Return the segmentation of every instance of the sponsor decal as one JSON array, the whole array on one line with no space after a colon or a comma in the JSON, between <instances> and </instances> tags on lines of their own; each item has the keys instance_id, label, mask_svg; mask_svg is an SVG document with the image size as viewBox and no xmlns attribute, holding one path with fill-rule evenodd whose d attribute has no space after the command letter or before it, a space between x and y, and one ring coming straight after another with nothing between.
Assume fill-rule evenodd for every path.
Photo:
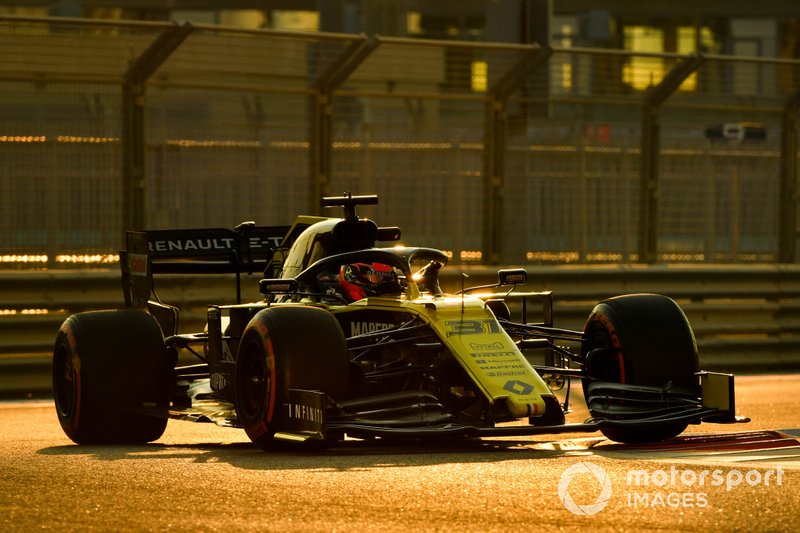
<instances>
[{"instance_id":1,"label":"sponsor decal","mask_svg":"<svg viewBox=\"0 0 800 533\"><path fill-rule=\"evenodd\" d=\"M215 238L211 239L187 239L165 240L155 240L149 242L149 247L151 252L167 252L204 251L221 250L223 251L232 249L235 241L233 238Z\"/></svg>"},{"instance_id":2,"label":"sponsor decal","mask_svg":"<svg viewBox=\"0 0 800 533\"><path fill-rule=\"evenodd\" d=\"M291 389L288 392L287 402L283 404L283 413L281 431L304 434L312 438L324 439L325 429L325 409L327 398L325 393L314 391Z\"/></svg>"},{"instance_id":3,"label":"sponsor decal","mask_svg":"<svg viewBox=\"0 0 800 533\"><path fill-rule=\"evenodd\" d=\"M299 403L290 403L286 404L288 412L287 415L289 419L321 425L324 421L324 414L322 409L308 405Z\"/></svg>"},{"instance_id":4,"label":"sponsor decal","mask_svg":"<svg viewBox=\"0 0 800 533\"><path fill-rule=\"evenodd\" d=\"M485 374L489 377L503 377L524 376L529 374L524 370L519 371L515 371L495 372L488 372Z\"/></svg>"},{"instance_id":5,"label":"sponsor decal","mask_svg":"<svg viewBox=\"0 0 800 533\"><path fill-rule=\"evenodd\" d=\"M516 395L520 395L525 396L531 394L535 390L534 386L522 381L517 380L507 381L503 388L503 389L512 393Z\"/></svg>"},{"instance_id":6,"label":"sponsor decal","mask_svg":"<svg viewBox=\"0 0 800 533\"><path fill-rule=\"evenodd\" d=\"M258 248L260 247L275 248L279 247L284 237L267 237L263 239L256 237L252 237L248 239L250 248Z\"/></svg>"},{"instance_id":7,"label":"sponsor decal","mask_svg":"<svg viewBox=\"0 0 800 533\"><path fill-rule=\"evenodd\" d=\"M525 369L525 366L521 364L508 364L506 365L494 365L480 366L481 369L485 371L500 370L521 369L519 370ZM476 362L479 364L481 362Z\"/></svg>"},{"instance_id":8,"label":"sponsor decal","mask_svg":"<svg viewBox=\"0 0 800 533\"><path fill-rule=\"evenodd\" d=\"M201 252L228 251L234 249L237 241L232 237L216 237L214 238L159 239L149 241L149 248L152 253L189 252ZM264 237L252 236L246 241L249 248L254 250L264 248L270 249L279 247L283 237Z\"/></svg>"},{"instance_id":9,"label":"sponsor decal","mask_svg":"<svg viewBox=\"0 0 800 533\"><path fill-rule=\"evenodd\" d=\"M494 365L495 368L503 367L504 368L524 368L525 366L521 364L520 360L517 358L506 358L508 359L493 360L489 359L485 360L478 360L474 361L475 364L482 368L486 365Z\"/></svg>"},{"instance_id":10,"label":"sponsor decal","mask_svg":"<svg viewBox=\"0 0 800 533\"><path fill-rule=\"evenodd\" d=\"M492 358L503 357L512 358L516 361L518 358L516 352L510 351L505 351L505 352L473 353L469 354L474 358Z\"/></svg>"},{"instance_id":11,"label":"sponsor decal","mask_svg":"<svg viewBox=\"0 0 800 533\"><path fill-rule=\"evenodd\" d=\"M262 287L267 290L271 293L278 293L291 292L294 287L293 283L288 282L284 283L271 283Z\"/></svg>"},{"instance_id":12,"label":"sponsor decal","mask_svg":"<svg viewBox=\"0 0 800 533\"><path fill-rule=\"evenodd\" d=\"M470 348L476 351L481 352L489 352L493 351L504 350L505 347L502 342L496 342L492 343L469 343Z\"/></svg>"},{"instance_id":13,"label":"sponsor decal","mask_svg":"<svg viewBox=\"0 0 800 533\"><path fill-rule=\"evenodd\" d=\"M524 361L516 352L509 351L503 352L492 352L470 353L474 363L488 377L502 377L521 376L528 375L528 366Z\"/></svg>"},{"instance_id":14,"label":"sponsor decal","mask_svg":"<svg viewBox=\"0 0 800 533\"><path fill-rule=\"evenodd\" d=\"M351 322L351 336L355 336L384 330L393 328L396 325L391 323L369 322L355 322Z\"/></svg>"},{"instance_id":15,"label":"sponsor decal","mask_svg":"<svg viewBox=\"0 0 800 533\"><path fill-rule=\"evenodd\" d=\"M147 276L148 272L148 256L145 254L128 253L128 267L129 271L132 276Z\"/></svg>"}]
</instances>

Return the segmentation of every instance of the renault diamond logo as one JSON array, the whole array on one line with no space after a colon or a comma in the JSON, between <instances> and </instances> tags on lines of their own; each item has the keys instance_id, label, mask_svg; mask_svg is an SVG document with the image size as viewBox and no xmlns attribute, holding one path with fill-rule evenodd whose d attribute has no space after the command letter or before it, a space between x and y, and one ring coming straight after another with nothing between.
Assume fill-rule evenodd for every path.
<instances>
[{"instance_id":1,"label":"renault diamond logo","mask_svg":"<svg viewBox=\"0 0 800 533\"><path fill-rule=\"evenodd\" d=\"M525 382L517 380L513 380L506 383L503 388L508 391L514 394L519 395L527 395L534 391L534 387L531 385Z\"/></svg>"}]
</instances>

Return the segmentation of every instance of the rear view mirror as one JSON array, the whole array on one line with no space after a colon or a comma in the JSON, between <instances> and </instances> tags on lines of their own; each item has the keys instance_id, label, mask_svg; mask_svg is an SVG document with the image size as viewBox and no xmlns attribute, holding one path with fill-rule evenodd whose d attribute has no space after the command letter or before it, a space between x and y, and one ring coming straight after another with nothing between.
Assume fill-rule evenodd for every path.
<instances>
[{"instance_id":1,"label":"rear view mirror","mask_svg":"<svg viewBox=\"0 0 800 533\"><path fill-rule=\"evenodd\" d=\"M489 289L506 285L515 285L524 284L527 280L527 271L524 269L502 269L498 271L498 283L494 284L477 286L463 289L454 294L458 294L466 293L478 290Z\"/></svg>"},{"instance_id":2,"label":"rear view mirror","mask_svg":"<svg viewBox=\"0 0 800 533\"><path fill-rule=\"evenodd\" d=\"M294 279L288 278L290 279L261 279L259 285L260 293L266 296L276 294L291 294L297 292L298 288L298 282Z\"/></svg>"},{"instance_id":3,"label":"rear view mirror","mask_svg":"<svg viewBox=\"0 0 800 533\"><path fill-rule=\"evenodd\" d=\"M527 279L527 271L524 269L502 269L498 271L499 285L517 285L526 283Z\"/></svg>"}]
</instances>

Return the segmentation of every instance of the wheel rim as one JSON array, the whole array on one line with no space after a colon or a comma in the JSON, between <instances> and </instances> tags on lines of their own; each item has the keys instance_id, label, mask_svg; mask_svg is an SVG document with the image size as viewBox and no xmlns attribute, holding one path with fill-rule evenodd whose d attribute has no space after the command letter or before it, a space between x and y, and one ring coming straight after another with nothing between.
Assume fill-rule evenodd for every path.
<instances>
[{"instance_id":1,"label":"wheel rim","mask_svg":"<svg viewBox=\"0 0 800 533\"><path fill-rule=\"evenodd\" d=\"M76 375L71 355L65 345L61 344L58 349L53 363L54 375L54 394L57 412L61 418L67 418L71 417L74 411L76 395Z\"/></svg>"},{"instance_id":2,"label":"wheel rim","mask_svg":"<svg viewBox=\"0 0 800 533\"><path fill-rule=\"evenodd\" d=\"M603 381L609 381L622 383L626 383L626 371L624 358L622 355L621 348L613 341L612 336L605 328L604 324L600 323L592 327L586 328L591 340L587 343L588 347L584 349L584 356L587 357L586 364L586 368L587 372L591 378ZM588 358L588 354L598 349L602 353L596 354L604 359L605 366L601 365L602 373L598 374L597 362L592 367Z\"/></svg>"},{"instance_id":3,"label":"wheel rim","mask_svg":"<svg viewBox=\"0 0 800 533\"><path fill-rule=\"evenodd\" d=\"M240 404L241 415L249 421L258 420L266 405L270 387L270 383L266 359L258 348L258 343L250 341L240 356L240 363L242 370L238 377L244 383L239 387L242 392Z\"/></svg>"}]
</instances>

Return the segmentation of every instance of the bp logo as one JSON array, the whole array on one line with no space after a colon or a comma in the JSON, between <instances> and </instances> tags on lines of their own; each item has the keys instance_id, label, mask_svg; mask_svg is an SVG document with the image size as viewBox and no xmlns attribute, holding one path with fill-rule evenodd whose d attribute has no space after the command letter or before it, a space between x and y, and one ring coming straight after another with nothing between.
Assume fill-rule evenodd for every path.
<instances>
[{"instance_id":1,"label":"bp logo","mask_svg":"<svg viewBox=\"0 0 800 533\"><path fill-rule=\"evenodd\" d=\"M568 468L562 473L558 486L558 495L565 508L576 515L589 516L595 515L604 509L611 498L612 488L610 479L606 472L602 467L590 462L581 462L573 465ZM587 473L592 475L600 487L600 492L594 503L586 504L579 504L575 502L570 492L570 485L574 477Z\"/></svg>"}]
</instances>

